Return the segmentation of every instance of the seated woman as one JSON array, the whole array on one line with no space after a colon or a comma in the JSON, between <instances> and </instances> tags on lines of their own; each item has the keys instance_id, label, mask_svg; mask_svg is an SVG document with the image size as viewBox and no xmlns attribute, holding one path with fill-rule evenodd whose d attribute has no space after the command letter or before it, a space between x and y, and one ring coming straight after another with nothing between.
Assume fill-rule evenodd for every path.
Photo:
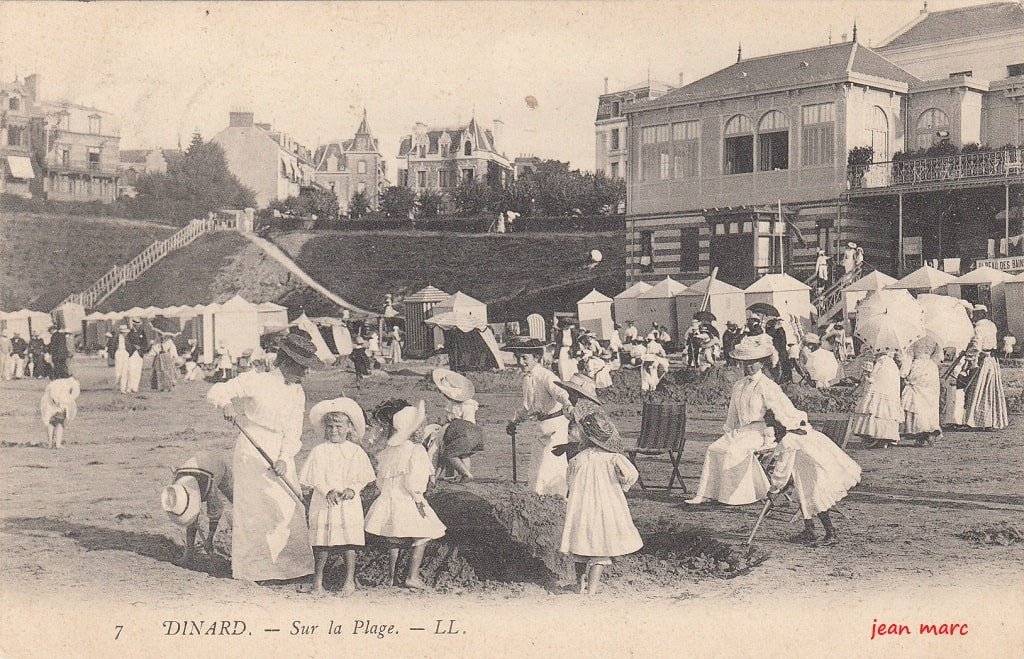
<instances>
[{"instance_id":1,"label":"seated woman","mask_svg":"<svg viewBox=\"0 0 1024 659\"><path fill-rule=\"evenodd\" d=\"M777 420L787 428L798 428L807 416L796 409L777 383L768 378L764 370L770 363L773 353L772 345L755 337L746 337L732 350L731 359L742 364L745 376L733 385L727 418L724 426L725 434L709 446L702 469L701 479L695 496L687 504L699 504L712 499L728 505L744 505L763 499L769 490L769 480L755 456L755 450L772 446L774 437L765 422L765 414L771 410Z\"/></svg>"}]
</instances>

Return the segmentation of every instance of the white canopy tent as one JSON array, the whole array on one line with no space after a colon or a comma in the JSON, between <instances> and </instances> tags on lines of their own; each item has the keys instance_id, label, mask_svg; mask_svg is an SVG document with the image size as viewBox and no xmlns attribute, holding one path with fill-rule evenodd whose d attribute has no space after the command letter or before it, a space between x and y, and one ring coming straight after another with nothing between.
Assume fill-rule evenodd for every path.
<instances>
[{"instance_id":1,"label":"white canopy tent","mask_svg":"<svg viewBox=\"0 0 1024 659\"><path fill-rule=\"evenodd\" d=\"M21 309L13 312L0 312L0 328L7 332L10 337L16 334L27 341L30 337L32 332L42 335L54 325L50 314L26 309Z\"/></svg>"},{"instance_id":2,"label":"white canopy tent","mask_svg":"<svg viewBox=\"0 0 1024 659\"><path fill-rule=\"evenodd\" d=\"M646 291L637 295L637 313L633 319L641 336L646 335L651 329L653 323L665 326L674 340L678 340L678 329L676 309L676 297L687 290L686 286L670 277L666 278Z\"/></svg>"},{"instance_id":3,"label":"white canopy tent","mask_svg":"<svg viewBox=\"0 0 1024 659\"><path fill-rule=\"evenodd\" d=\"M766 274L745 289L745 307L749 307L753 304L760 302L769 304L777 308L785 320L791 316L809 321L811 317L813 308L810 296L811 288L797 279L787 274Z\"/></svg>"},{"instance_id":4,"label":"white canopy tent","mask_svg":"<svg viewBox=\"0 0 1024 659\"><path fill-rule=\"evenodd\" d=\"M1001 328L1007 328L1007 305L1005 295L1005 284L1014 280L1014 276L1010 274L987 266L983 266L958 277L946 285L946 290L948 295L962 299L973 304L982 304L988 308L989 318Z\"/></svg>"},{"instance_id":5,"label":"white canopy tent","mask_svg":"<svg viewBox=\"0 0 1024 659\"><path fill-rule=\"evenodd\" d=\"M613 298L613 313L615 322L622 326L628 321L633 321L636 323L639 307L638 296L650 290L652 286L645 282L641 281L634 284Z\"/></svg>"},{"instance_id":6,"label":"white canopy tent","mask_svg":"<svg viewBox=\"0 0 1024 659\"><path fill-rule=\"evenodd\" d=\"M477 318L456 312L447 312L429 317L425 323L444 334L445 347L449 357L449 366L452 370L459 371L488 370L492 369L503 370L505 362L491 328Z\"/></svg>"},{"instance_id":7,"label":"white canopy tent","mask_svg":"<svg viewBox=\"0 0 1024 659\"><path fill-rule=\"evenodd\" d=\"M948 284L956 279L954 276L927 265L925 265L886 287L890 289L905 289L916 295L922 293L944 293Z\"/></svg>"},{"instance_id":8,"label":"white canopy tent","mask_svg":"<svg viewBox=\"0 0 1024 659\"><path fill-rule=\"evenodd\" d=\"M606 340L610 338L614 328L612 317L612 309L613 299L601 293L595 289L577 302L577 314L581 328L592 330L600 340Z\"/></svg>"},{"instance_id":9,"label":"white canopy tent","mask_svg":"<svg viewBox=\"0 0 1024 659\"><path fill-rule=\"evenodd\" d=\"M724 332L726 323L732 321L742 325L745 319L745 295L743 290L718 279L712 281L709 276L693 284L677 298L678 323L683 332L688 328L695 314L700 311L705 295L709 296L706 310L714 314L716 318L714 325L720 332Z\"/></svg>"},{"instance_id":10,"label":"white canopy tent","mask_svg":"<svg viewBox=\"0 0 1024 659\"><path fill-rule=\"evenodd\" d=\"M875 270L846 287L842 293L844 317L848 319L856 315L856 307L858 302L866 297L869 292L883 289L890 284L895 283L896 279L880 271Z\"/></svg>"}]
</instances>

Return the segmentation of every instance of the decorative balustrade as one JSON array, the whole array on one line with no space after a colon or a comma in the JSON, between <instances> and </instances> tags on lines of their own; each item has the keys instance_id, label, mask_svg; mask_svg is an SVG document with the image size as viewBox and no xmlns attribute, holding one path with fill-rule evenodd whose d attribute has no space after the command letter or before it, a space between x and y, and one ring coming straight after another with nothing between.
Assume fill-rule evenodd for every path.
<instances>
[{"instance_id":1,"label":"decorative balustrade","mask_svg":"<svg viewBox=\"0 0 1024 659\"><path fill-rule=\"evenodd\" d=\"M222 217L211 217L206 219L196 219L166 239L154 242L126 264L113 267L89 287L80 293L70 295L62 301L58 307L69 302L79 304L87 309L92 308L99 304L126 282L133 281L168 254L189 244L206 232L236 230L239 226L237 217L226 218Z\"/></svg>"},{"instance_id":2,"label":"decorative balustrade","mask_svg":"<svg viewBox=\"0 0 1024 659\"><path fill-rule=\"evenodd\" d=\"M893 187L910 187L949 183L990 180L1012 177L1018 178L1022 176L1021 166L1024 149L1015 148L996 151L979 152L940 157L930 157L872 163L864 165L852 165L848 167L848 184L851 192Z\"/></svg>"}]
</instances>

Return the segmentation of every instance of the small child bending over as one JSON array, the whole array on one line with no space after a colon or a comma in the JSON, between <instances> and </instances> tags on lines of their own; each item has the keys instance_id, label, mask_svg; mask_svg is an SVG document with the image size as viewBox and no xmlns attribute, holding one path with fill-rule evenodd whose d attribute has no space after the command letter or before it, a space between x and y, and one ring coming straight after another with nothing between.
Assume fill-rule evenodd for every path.
<instances>
[{"instance_id":1,"label":"small child bending over","mask_svg":"<svg viewBox=\"0 0 1024 659\"><path fill-rule=\"evenodd\" d=\"M312 449L298 477L302 485L313 489L309 513L309 535L315 558L313 594L318 596L324 593L323 583L324 569L329 558L344 551L346 565L346 575L342 591L344 596L355 592L356 548L365 545L363 512L360 493L365 486L374 481L375 475L369 459L362 447L353 441L363 438L366 428L364 414L358 403L348 397L319 402L310 410L310 421L314 426L323 424L325 442Z\"/></svg>"},{"instance_id":2,"label":"small child bending over","mask_svg":"<svg viewBox=\"0 0 1024 659\"><path fill-rule=\"evenodd\" d=\"M580 443L581 451L568 463L568 499L560 551L571 556L575 562L578 592L593 595L598 591L603 567L611 564L611 558L636 552L644 545L633 522L624 493L638 480L638 472L622 453L621 437L610 419L603 411L593 408L572 424L570 432Z\"/></svg>"},{"instance_id":3,"label":"small child bending over","mask_svg":"<svg viewBox=\"0 0 1024 659\"><path fill-rule=\"evenodd\" d=\"M433 467L423 446L411 440L426 418L422 400L417 407L408 406L394 413L391 422L394 430L385 447L377 456L377 485L381 493L371 506L366 516L365 532L385 538L389 545L389 585L395 583L400 547L411 544L411 554L408 571L404 584L408 588L421 589L426 588L419 574L427 543L444 535L446 528L423 497L433 471Z\"/></svg>"},{"instance_id":4,"label":"small child bending over","mask_svg":"<svg viewBox=\"0 0 1024 659\"><path fill-rule=\"evenodd\" d=\"M40 403L41 417L47 431L49 449L61 449L66 425L72 421L77 416L77 405L76 400L80 394L80 384L74 377L55 379L49 383L44 390Z\"/></svg>"}]
</instances>

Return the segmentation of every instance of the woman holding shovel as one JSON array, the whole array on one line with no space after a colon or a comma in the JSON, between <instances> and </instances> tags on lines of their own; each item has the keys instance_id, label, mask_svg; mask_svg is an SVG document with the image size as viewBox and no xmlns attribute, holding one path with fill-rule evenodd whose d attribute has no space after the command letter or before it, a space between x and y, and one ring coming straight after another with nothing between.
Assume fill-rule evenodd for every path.
<instances>
[{"instance_id":1,"label":"woman holding shovel","mask_svg":"<svg viewBox=\"0 0 1024 659\"><path fill-rule=\"evenodd\" d=\"M212 386L206 398L222 410L225 419L234 423L240 430L234 453L233 466L234 479L233 494L232 571L234 578L253 581L286 580L313 574L314 561L309 542L304 505L299 496L294 458L301 448L301 438L305 409L305 395L301 385L307 369L322 366L309 335L300 330L293 330L280 341L274 370L269 372L249 371L229 381Z\"/></svg>"}]
</instances>

